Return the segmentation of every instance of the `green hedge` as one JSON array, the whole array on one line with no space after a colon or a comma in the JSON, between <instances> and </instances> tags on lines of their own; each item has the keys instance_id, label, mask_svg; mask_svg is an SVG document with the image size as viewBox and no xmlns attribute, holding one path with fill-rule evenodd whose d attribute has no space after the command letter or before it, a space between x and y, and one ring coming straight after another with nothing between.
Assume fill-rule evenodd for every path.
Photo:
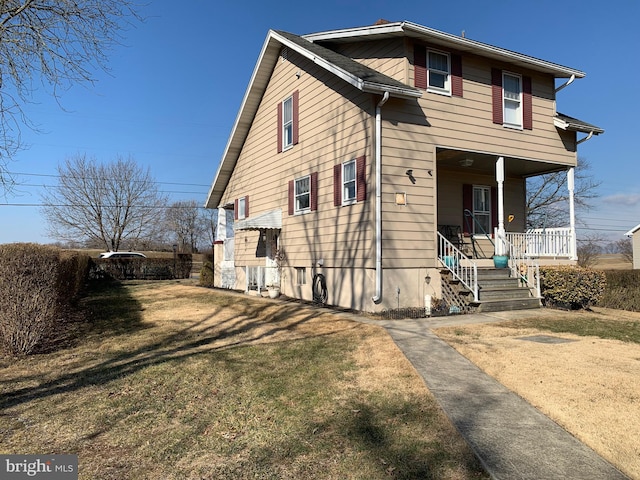
<instances>
[{"instance_id":1,"label":"green hedge","mask_svg":"<svg viewBox=\"0 0 640 480\"><path fill-rule=\"evenodd\" d=\"M34 244L16 243L0 245L0 339L3 349L13 354L27 354L46 347L50 340L61 334L60 329L64 328L64 318L69 313L72 304L78 297L84 287L87 278L89 257L80 253L64 252L59 248Z\"/></svg>"},{"instance_id":2,"label":"green hedge","mask_svg":"<svg viewBox=\"0 0 640 480\"><path fill-rule=\"evenodd\" d=\"M640 312L640 270L608 270L604 272L607 280L607 285L603 295L597 305L602 307L631 311Z\"/></svg>"},{"instance_id":3,"label":"green hedge","mask_svg":"<svg viewBox=\"0 0 640 480\"><path fill-rule=\"evenodd\" d=\"M214 276L213 255L209 254L203 255L203 265L200 273L200 277L199 284L205 287L214 287Z\"/></svg>"},{"instance_id":4,"label":"green hedge","mask_svg":"<svg viewBox=\"0 0 640 480\"><path fill-rule=\"evenodd\" d=\"M545 267L540 267L541 293L545 306L572 309L583 309L597 304L604 292L606 284L606 277L604 272L576 266Z\"/></svg>"}]
</instances>

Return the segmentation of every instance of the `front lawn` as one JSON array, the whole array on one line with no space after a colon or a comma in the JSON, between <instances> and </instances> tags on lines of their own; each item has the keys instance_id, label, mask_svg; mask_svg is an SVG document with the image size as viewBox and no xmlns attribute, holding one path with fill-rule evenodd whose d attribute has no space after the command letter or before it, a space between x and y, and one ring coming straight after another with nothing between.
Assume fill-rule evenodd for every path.
<instances>
[{"instance_id":1,"label":"front lawn","mask_svg":"<svg viewBox=\"0 0 640 480\"><path fill-rule=\"evenodd\" d=\"M455 479L488 478L462 439L448 421L418 375L383 329L308 307L210 290L179 282L132 283L93 290L83 305L92 321L77 326L83 337L57 352L16 359L7 357L0 358L0 436L2 453L29 454L78 453L81 479L354 478L412 478Z\"/></svg>"}]
</instances>

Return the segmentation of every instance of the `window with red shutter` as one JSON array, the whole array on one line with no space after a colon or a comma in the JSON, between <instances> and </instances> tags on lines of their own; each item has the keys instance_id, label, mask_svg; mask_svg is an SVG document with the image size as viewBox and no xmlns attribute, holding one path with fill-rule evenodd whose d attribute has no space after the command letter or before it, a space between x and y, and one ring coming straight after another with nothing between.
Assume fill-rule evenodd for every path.
<instances>
[{"instance_id":1,"label":"window with red shutter","mask_svg":"<svg viewBox=\"0 0 640 480\"><path fill-rule=\"evenodd\" d=\"M282 102L278 103L277 108L277 149L278 153L290 148L299 143L299 92L297 89L293 94Z\"/></svg>"}]
</instances>

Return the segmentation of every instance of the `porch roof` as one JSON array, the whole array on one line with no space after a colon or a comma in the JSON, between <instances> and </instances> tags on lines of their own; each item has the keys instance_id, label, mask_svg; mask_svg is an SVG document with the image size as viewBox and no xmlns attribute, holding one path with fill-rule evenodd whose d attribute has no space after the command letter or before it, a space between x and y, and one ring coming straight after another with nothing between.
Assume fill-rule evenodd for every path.
<instances>
[{"instance_id":1,"label":"porch roof","mask_svg":"<svg viewBox=\"0 0 640 480\"><path fill-rule=\"evenodd\" d=\"M234 228L236 231L245 230L279 229L282 229L282 209L277 209L269 211L235 222Z\"/></svg>"},{"instance_id":2,"label":"porch roof","mask_svg":"<svg viewBox=\"0 0 640 480\"><path fill-rule=\"evenodd\" d=\"M596 135L603 133L605 131L601 128L570 116L557 112L554 121L555 127L565 130L579 132Z\"/></svg>"}]
</instances>

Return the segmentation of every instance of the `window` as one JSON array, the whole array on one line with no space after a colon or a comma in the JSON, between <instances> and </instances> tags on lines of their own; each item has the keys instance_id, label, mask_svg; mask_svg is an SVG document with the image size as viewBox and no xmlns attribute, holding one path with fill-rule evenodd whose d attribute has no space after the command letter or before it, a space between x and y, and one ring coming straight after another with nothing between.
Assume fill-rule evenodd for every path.
<instances>
[{"instance_id":1,"label":"window","mask_svg":"<svg viewBox=\"0 0 640 480\"><path fill-rule=\"evenodd\" d=\"M473 214L475 218L473 222L473 233L477 235L492 234L491 227L491 189L487 186L473 186Z\"/></svg>"},{"instance_id":2,"label":"window","mask_svg":"<svg viewBox=\"0 0 640 480\"><path fill-rule=\"evenodd\" d=\"M366 156L361 156L343 163L334 165L333 174L333 184L334 206L341 206L354 204L366 200Z\"/></svg>"},{"instance_id":3,"label":"window","mask_svg":"<svg viewBox=\"0 0 640 480\"><path fill-rule=\"evenodd\" d=\"M296 267L296 279L297 285L306 285L306 267Z\"/></svg>"},{"instance_id":4,"label":"window","mask_svg":"<svg viewBox=\"0 0 640 480\"><path fill-rule=\"evenodd\" d=\"M294 198L295 200L295 205L294 209L295 213L299 213L309 211L311 206L311 187L310 176L306 176L295 180L294 184L295 186Z\"/></svg>"},{"instance_id":5,"label":"window","mask_svg":"<svg viewBox=\"0 0 640 480\"><path fill-rule=\"evenodd\" d=\"M342 204L348 204L352 203L356 201L356 191L357 187L356 182L356 160L352 160L342 164L342 173L343 193Z\"/></svg>"},{"instance_id":6,"label":"window","mask_svg":"<svg viewBox=\"0 0 640 480\"><path fill-rule=\"evenodd\" d=\"M518 75L510 74L505 72L503 75L503 124L506 126L518 128L522 128L522 78Z\"/></svg>"},{"instance_id":7,"label":"window","mask_svg":"<svg viewBox=\"0 0 640 480\"><path fill-rule=\"evenodd\" d=\"M289 96L283 103L283 150L293 145L293 98Z\"/></svg>"},{"instance_id":8,"label":"window","mask_svg":"<svg viewBox=\"0 0 640 480\"><path fill-rule=\"evenodd\" d=\"M245 197L243 197L238 199L238 209L237 218L240 220L245 218L246 216L246 202Z\"/></svg>"},{"instance_id":9,"label":"window","mask_svg":"<svg viewBox=\"0 0 640 480\"><path fill-rule=\"evenodd\" d=\"M299 139L298 122L299 124L299 93L296 89L293 94L277 105L277 149L278 153L291 148L294 145L298 143Z\"/></svg>"},{"instance_id":10,"label":"window","mask_svg":"<svg viewBox=\"0 0 640 480\"><path fill-rule=\"evenodd\" d=\"M444 53L429 50L427 53L428 80L427 89L438 93L450 94L450 68L449 55Z\"/></svg>"}]
</instances>

